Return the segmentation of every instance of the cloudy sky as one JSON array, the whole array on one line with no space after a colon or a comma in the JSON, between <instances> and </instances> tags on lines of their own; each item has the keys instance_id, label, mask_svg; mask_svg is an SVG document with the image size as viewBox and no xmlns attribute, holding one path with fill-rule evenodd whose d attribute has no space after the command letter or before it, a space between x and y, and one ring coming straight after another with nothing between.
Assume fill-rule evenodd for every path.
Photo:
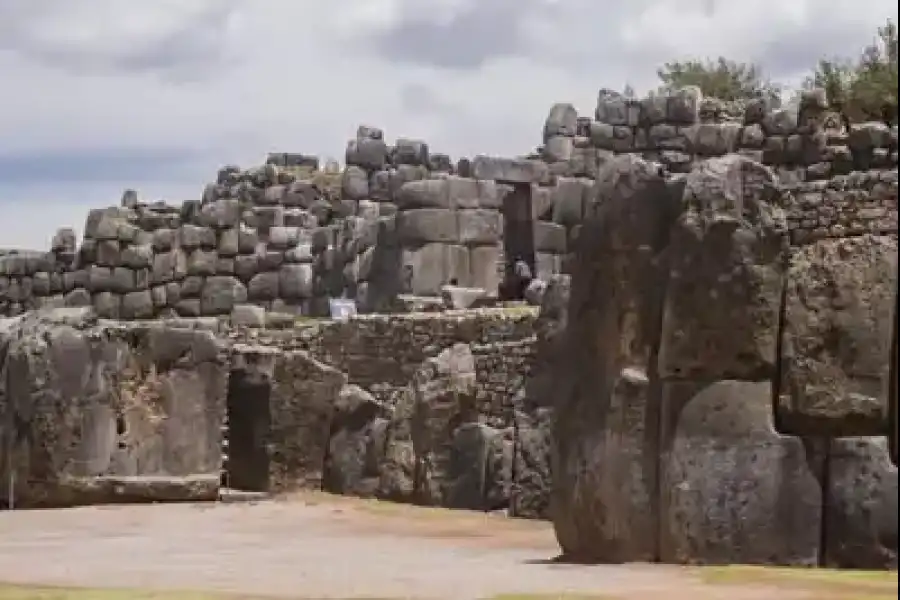
<instances>
[{"instance_id":1,"label":"cloudy sky","mask_svg":"<svg viewBox=\"0 0 900 600\"><path fill-rule=\"evenodd\" d=\"M556 101L571 101L584 113L591 113L599 87L622 88L627 82L641 92L655 85L655 67L668 59L724 55L760 62L774 79L796 81L820 56L856 53L888 17L897 18L897 3L885 0L499 0L0 0L0 247L44 248L57 225L82 226L87 208L117 204L123 187L136 187L145 198L178 201L195 197L222 163L257 164L268 151L294 151L341 158L345 142L360 122L383 127L389 140L399 136L425 138L434 150L458 155L524 153L536 146L547 109Z\"/></svg>"}]
</instances>

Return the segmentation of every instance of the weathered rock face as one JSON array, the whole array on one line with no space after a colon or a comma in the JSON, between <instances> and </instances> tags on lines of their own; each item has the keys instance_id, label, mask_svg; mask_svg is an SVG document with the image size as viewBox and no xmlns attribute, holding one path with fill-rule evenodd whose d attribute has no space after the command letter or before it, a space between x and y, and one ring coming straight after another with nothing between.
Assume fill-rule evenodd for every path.
<instances>
[{"instance_id":1,"label":"weathered rock face","mask_svg":"<svg viewBox=\"0 0 900 600\"><path fill-rule=\"evenodd\" d=\"M798 434L819 435L882 435L886 432L889 409L892 329L889 325L896 305L897 237L864 235L850 238L824 239L796 249L791 254L786 293L778 417L780 429Z\"/></svg>"},{"instance_id":2,"label":"weathered rock face","mask_svg":"<svg viewBox=\"0 0 900 600\"><path fill-rule=\"evenodd\" d=\"M773 172L757 163L735 156L707 161L688 176L683 197L683 211L672 230L669 248L670 277L667 283L658 369L663 383L659 400L662 417L660 460L660 557L663 561L744 562L775 562L781 564L814 564L818 556L821 491L816 477L821 471L809 461L801 439L778 435L773 429L772 384L778 361L779 316L788 246L786 215L778 206L778 187Z\"/></svg>"},{"instance_id":3,"label":"weathered rock face","mask_svg":"<svg viewBox=\"0 0 900 600\"><path fill-rule=\"evenodd\" d=\"M6 374L0 404L3 443L1 449L4 487L14 480L13 496L19 506L54 506L80 503L164 499L210 499L216 497L221 459L220 428L227 374L217 340L207 332L156 327L124 329L96 326L94 315L83 309L60 309L29 314L11 328L0 370Z\"/></svg>"},{"instance_id":4,"label":"weathered rock face","mask_svg":"<svg viewBox=\"0 0 900 600\"><path fill-rule=\"evenodd\" d=\"M856 568L897 568L898 526L897 465L891 463L885 437L865 437L861 438L842 438L830 440L824 522L826 532L825 565L833 567Z\"/></svg>"},{"instance_id":5,"label":"weathered rock face","mask_svg":"<svg viewBox=\"0 0 900 600\"><path fill-rule=\"evenodd\" d=\"M382 497L402 499L428 505L475 509L505 508L508 502L512 443L511 432L504 432L479 422L476 398L476 382L475 359L468 344L456 344L424 363L414 376L408 389L400 397L387 430L386 453L379 493Z\"/></svg>"},{"instance_id":6,"label":"weathered rock face","mask_svg":"<svg viewBox=\"0 0 900 600\"><path fill-rule=\"evenodd\" d=\"M363 497L371 497L377 494L381 468L383 464L390 409L365 390L356 385L351 384L343 387L338 397L333 418L323 482L323 488L334 493Z\"/></svg>"},{"instance_id":7,"label":"weathered rock face","mask_svg":"<svg viewBox=\"0 0 900 600\"><path fill-rule=\"evenodd\" d=\"M558 539L565 554L578 558L609 561L626 560L653 560L655 553L656 512L655 507L658 413L651 390L665 272L659 261L676 211L665 181L653 166L637 158L621 157L609 163L598 176L574 268L567 327L562 351L564 358L555 370L557 400L553 460L553 517Z\"/></svg>"},{"instance_id":8,"label":"weathered rock face","mask_svg":"<svg viewBox=\"0 0 900 600\"><path fill-rule=\"evenodd\" d=\"M561 363L552 368L557 398L553 441L552 516L564 554L595 561L733 562L882 567L896 565L896 466L891 464L884 438L828 441L830 435L884 435L889 429L892 335L896 298L896 235L873 235L816 241L789 235L787 191L768 168L734 154L704 162L668 188L644 162L617 158L601 170L577 255Z\"/></svg>"}]
</instances>

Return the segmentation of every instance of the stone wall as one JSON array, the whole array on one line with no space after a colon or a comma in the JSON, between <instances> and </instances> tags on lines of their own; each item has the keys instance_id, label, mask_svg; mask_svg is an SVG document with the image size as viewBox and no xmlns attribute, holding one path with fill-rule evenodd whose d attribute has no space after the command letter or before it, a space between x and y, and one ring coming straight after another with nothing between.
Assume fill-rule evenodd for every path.
<instances>
[{"instance_id":1,"label":"stone wall","mask_svg":"<svg viewBox=\"0 0 900 600\"><path fill-rule=\"evenodd\" d=\"M221 464L221 427L228 374L222 344L208 331L96 323L96 316L79 308L29 314L16 323L0 326L0 490L4 502L12 496L18 506L63 506L83 503L146 500L211 500L217 497Z\"/></svg>"},{"instance_id":2,"label":"stone wall","mask_svg":"<svg viewBox=\"0 0 900 600\"><path fill-rule=\"evenodd\" d=\"M214 319L180 319L142 323L99 321L90 309L47 309L8 321L0 335L0 367L5 377L0 387L1 449L6 471L12 468L17 506L54 505L133 500L214 498L219 488L220 457L225 485L252 491L278 491L305 488L461 507L506 509L510 506L515 391L522 386L532 359L535 310L523 307L425 314L361 316L347 321L310 322L285 330L232 326ZM432 364L443 364L446 377L465 377L467 387L452 397L420 385ZM501 443L496 468L485 472L479 458L468 454L475 430ZM467 492L452 493L416 475L425 468L431 480L450 477L464 481ZM457 443L460 455L452 461L438 449ZM483 483L493 491L479 500L473 496ZM437 451L444 466L425 465ZM2 486L12 480L4 470ZM427 449L419 442L428 434Z\"/></svg>"},{"instance_id":3,"label":"stone wall","mask_svg":"<svg viewBox=\"0 0 900 600\"><path fill-rule=\"evenodd\" d=\"M164 316L231 315L237 306L240 320L266 319L255 307L276 313L328 316L330 298L353 298L362 312L395 311L397 295L438 296L446 284L483 289L486 297L496 297L512 257L506 255L509 248L523 249L541 278L569 271L594 176L616 154L637 154L670 173L687 173L701 159L736 152L773 167L783 185L796 190L789 198L791 226L798 231L830 229L832 236L866 227L874 233L896 229L897 130L878 123L861 123L846 133L829 118L821 92L804 93L797 105L773 111L761 101L747 103L738 112L689 88L671 94L635 100L602 89L593 118L578 115L572 104L553 105L543 126L543 144L535 155L519 158L476 157L453 162L445 155L432 153L424 140L400 139L389 145L380 129L362 126L347 146L343 173L320 171L317 158L298 154L271 154L262 167L245 170L226 165L204 189L200 200L174 205L139 202L136 192L126 191L119 207L91 211L80 246L72 230L62 228L51 242L51 252L0 253L0 315L13 315L41 306L94 306L102 317L136 319Z\"/></svg>"},{"instance_id":4,"label":"stone wall","mask_svg":"<svg viewBox=\"0 0 900 600\"><path fill-rule=\"evenodd\" d=\"M666 180L654 165L636 157L617 157L600 171L573 270L568 320L557 349L561 358L549 366L555 423L551 435L553 519L564 553L584 560L786 564L897 568L897 466L887 438L896 435L896 382L897 233L895 220L855 218L840 195L864 195L883 183L880 208L896 207L896 172L856 173L828 184L783 186L773 170L745 157L732 155L702 162L681 181ZM813 193L830 204L807 202ZM551 392L535 390L535 400Z\"/></svg>"},{"instance_id":5,"label":"stone wall","mask_svg":"<svg viewBox=\"0 0 900 600\"><path fill-rule=\"evenodd\" d=\"M457 343L471 344L476 356L485 355L481 368L487 369L494 349L509 346L531 338L536 310L526 307L506 309L491 309L386 315L362 315L347 321L302 321L290 329L263 329L244 327L230 330L229 336L238 343L271 346L287 350L302 350L347 375L350 383L359 385L388 402L396 390L407 385L415 372L426 359Z\"/></svg>"}]
</instances>

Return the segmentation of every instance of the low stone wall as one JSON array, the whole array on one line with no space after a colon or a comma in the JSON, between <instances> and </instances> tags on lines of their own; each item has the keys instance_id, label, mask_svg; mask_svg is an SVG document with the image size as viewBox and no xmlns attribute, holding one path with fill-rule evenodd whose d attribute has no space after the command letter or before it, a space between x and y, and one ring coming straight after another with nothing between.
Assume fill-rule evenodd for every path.
<instances>
[{"instance_id":1,"label":"low stone wall","mask_svg":"<svg viewBox=\"0 0 900 600\"><path fill-rule=\"evenodd\" d=\"M389 315L362 315L345 321L299 322L296 327L289 329L236 328L229 330L228 335L236 343L275 347L286 351L302 350L324 363L347 375L349 383L359 385L384 402L391 403L398 389L405 388L425 360L456 343L469 344L478 359L477 363L485 377L489 377L489 369L498 369L479 394L494 406L500 406L509 400L500 392L515 385L517 378L510 375L527 369L528 341L533 336L536 308L522 307ZM526 348L517 350L517 344L523 344Z\"/></svg>"},{"instance_id":2,"label":"low stone wall","mask_svg":"<svg viewBox=\"0 0 900 600\"><path fill-rule=\"evenodd\" d=\"M835 177L826 181L803 182L785 186L783 198L792 244L798 245L812 242L819 239L845 237L869 233L877 235L894 234L898 231L897 214L898 184L898 170L861 171Z\"/></svg>"},{"instance_id":3,"label":"low stone wall","mask_svg":"<svg viewBox=\"0 0 900 600\"><path fill-rule=\"evenodd\" d=\"M0 390L0 454L15 474L2 472L4 485L15 480L16 506L55 506L81 503L214 498L219 488L220 465L227 485L260 491L313 489L459 507L505 509L511 505L514 395L527 376L532 358L535 309L457 311L452 313L364 316L341 322L308 322L290 330L235 328L220 320L187 320L140 323L98 320L90 309L41 310L9 322L10 332L0 335L0 367L5 375ZM495 470L485 472L479 455L469 455L472 430L503 442ZM467 387L452 394L423 388L435 360L444 365L444 378L464 378ZM426 485L418 469L426 469L432 479L458 479L467 491L451 493L436 483ZM442 448L456 443L461 454L452 464ZM427 457L439 453L443 466L427 467ZM494 491L478 497L482 483ZM447 363L448 347L455 358Z\"/></svg>"}]
</instances>

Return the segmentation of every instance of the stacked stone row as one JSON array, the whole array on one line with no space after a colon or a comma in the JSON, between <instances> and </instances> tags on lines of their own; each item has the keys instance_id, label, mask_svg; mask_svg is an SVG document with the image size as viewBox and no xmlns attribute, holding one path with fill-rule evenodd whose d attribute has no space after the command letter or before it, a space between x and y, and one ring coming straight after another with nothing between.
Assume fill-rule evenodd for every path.
<instances>
[{"instance_id":1,"label":"stacked stone row","mask_svg":"<svg viewBox=\"0 0 900 600\"><path fill-rule=\"evenodd\" d=\"M11 252L0 255L0 316L16 316L26 311L44 307L64 305L67 266L74 261L74 252L51 252L46 253L38 252Z\"/></svg>"},{"instance_id":2,"label":"stacked stone row","mask_svg":"<svg viewBox=\"0 0 900 600\"><path fill-rule=\"evenodd\" d=\"M765 100L750 101L744 105L742 118L736 120L733 106L726 112L716 100L704 99L697 88L686 88L667 95L660 95L638 100L630 99L609 90L601 90L593 120L579 116L570 104L559 104L552 107L544 128L544 144L540 153L555 174L591 177L610 154L635 153L666 166L671 172L686 173L697 160L737 152L774 167L794 171L790 178L796 180L820 180L858 170L897 168L897 128L878 123L865 123L853 127L849 133L841 132L828 112L824 94L818 90L804 93L796 106L772 111Z\"/></svg>"},{"instance_id":3,"label":"stacked stone row","mask_svg":"<svg viewBox=\"0 0 900 600\"><path fill-rule=\"evenodd\" d=\"M379 203L381 218L376 247L370 248L364 257L360 271L360 290L367 306L385 306L380 300L399 293L427 296L438 296L442 286L453 281L462 286L482 288L492 294L498 289L502 267L502 216L500 210L506 188L496 185L495 180L515 180L516 177L547 182L547 178L528 171L532 165L516 167L514 159L476 158L474 162L463 158L454 167L448 156L431 153L426 142L399 138L393 147L386 144L381 130L361 125L354 140L348 143L341 189L344 201ZM509 179L509 168L522 171Z\"/></svg>"},{"instance_id":4,"label":"stacked stone row","mask_svg":"<svg viewBox=\"0 0 900 600\"><path fill-rule=\"evenodd\" d=\"M452 175L446 175L430 179L408 182L399 189L395 199L398 210L393 234L400 251L400 292L424 296L439 295L442 286L452 282L464 287L481 288L490 293L495 293L499 286L498 266L503 238L503 219L500 211L502 198L496 182L489 180L480 180Z\"/></svg>"},{"instance_id":5,"label":"stacked stone row","mask_svg":"<svg viewBox=\"0 0 900 600\"><path fill-rule=\"evenodd\" d=\"M796 245L810 243L820 239L871 234L878 235L897 234L898 170L882 170L857 171L847 175L836 176L826 181L801 182L785 190L787 220L791 233L791 242Z\"/></svg>"},{"instance_id":6,"label":"stacked stone row","mask_svg":"<svg viewBox=\"0 0 900 600\"><path fill-rule=\"evenodd\" d=\"M266 300L266 307L276 311L298 312L320 316L328 315L328 298L356 298L369 272L366 251L371 249L377 237L378 219L394 212L391 203L380 204L367 200L341 196L332 199L315 181L295 178L289 169L298 166L315 171L319 165L314 158L296 154L272 154L264 166L247 173L231 170L221 173L216 187L218 197L222 194L239 197L247 208L242 220L257 231L261 241L278 248L284 247L305 257L312 271L311 298L298 305L281 296ZM268 289L274 290L274 276L268 275Z\"/></svg>"},{"instance_id":7,"label":"stacked stone row","mask_svg":"<svg viewBox=\"0 0 900 600\"><path fill-rule=\"evenodd\" d=\"M171 315L188 317L226 315L245 303L274 311L301 314L328 314L327 297L341 296L355 285L353 270L344 267L366 247L352 241L363 236L362 218L352 216L321 227L308 211L277 205L252 206L235 197L207 198L205 202L187 202L180 207L132 204L91 211L86 222L84 240L76 252L74 233L66 229L56 236L51 253L11 254L0 258L0 308L7 316L49 304L71 306L92 305L103 318L140 319ZM340 249L354 248L348 260L340 260Z\"/></svg>"},{"instance_id":8,"label":"stacked stone row","mask_svg":"<svg viewBox=\"0 0 900 600\"><path fill-rule=\"evenodd\" d=\"M454 173L456 169L448 155L430 152L428 144L421 140L398 138L392 147L387 144L381 129L363 125L358 127L356 137L347 143L345 155L345 166L341 183L341 194L343 199L352 201L371 200L378 202L393 202L396 192L405 182L427 178L430 173Z\"/></svg>"}]
</instances>

